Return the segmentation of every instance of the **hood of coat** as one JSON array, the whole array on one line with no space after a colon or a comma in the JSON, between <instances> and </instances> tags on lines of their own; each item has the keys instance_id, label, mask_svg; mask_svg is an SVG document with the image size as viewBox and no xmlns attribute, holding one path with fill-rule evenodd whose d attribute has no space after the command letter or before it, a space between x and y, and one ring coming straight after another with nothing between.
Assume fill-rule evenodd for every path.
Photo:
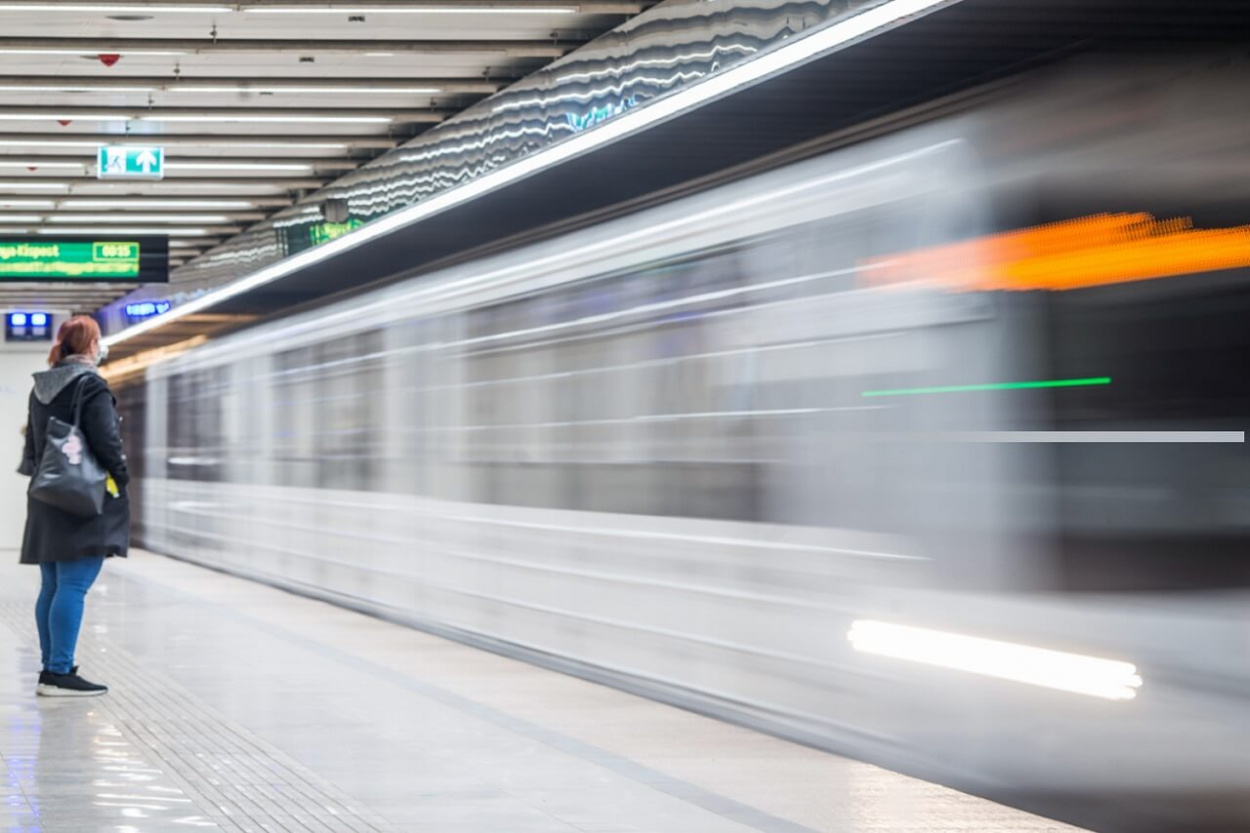
<instances>
[{"instance_id":1,"label":"hood of coat","mask_svg":"<svg viewBox=\"0 0 1250 833\"><path fill-rule=\"evenodd\" d=\"M52 400L68 386L85 374L96 374L95 368L80 362L64 361L46 370L34 372L34 392L37 399L45 405L50 404Z\"/></svg>"}]
</instances>

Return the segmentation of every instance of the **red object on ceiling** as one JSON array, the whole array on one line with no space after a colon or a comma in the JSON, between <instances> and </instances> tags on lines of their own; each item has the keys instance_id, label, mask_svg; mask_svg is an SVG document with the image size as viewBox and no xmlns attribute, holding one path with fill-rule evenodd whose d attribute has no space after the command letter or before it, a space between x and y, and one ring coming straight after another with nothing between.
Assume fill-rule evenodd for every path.
<instances>
[{"instance_id":1,"label":"red object on ceiling","mask_svg":"<svg viewBox=\"0 0 1250 833\"><path fill-rule=\"evenodd\" d=\"M98 55L99 61L107 67L111 67L117 63L122 55L114 53L103 53Z\"/></svg>"}]
</instances>

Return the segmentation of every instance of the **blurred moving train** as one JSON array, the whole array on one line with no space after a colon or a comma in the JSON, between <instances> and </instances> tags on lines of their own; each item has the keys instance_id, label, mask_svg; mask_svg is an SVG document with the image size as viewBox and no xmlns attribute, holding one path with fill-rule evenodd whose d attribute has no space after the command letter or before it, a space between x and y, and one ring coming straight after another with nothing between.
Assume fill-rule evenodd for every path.
<instances>
[{"instance_id":1,"label":"blurred moving train","mask_svg":"<svg viewBox=\"0 0 1250 833\"><path fill-rule=\"evenodd\" d=\"M1250 188L1245 177L1250 110L1237 104L1250 78L1244 63L1087 61L1037 73L927 117L836 140L839 146L580 230L442 268L220 339L152 367L123 393L141 437L141 539L148 548L236 572L1105 830L1242 829L1250 822L1250 594L1250 464L1243 442L1250 402Z\"/></svg>"}]
</instances>

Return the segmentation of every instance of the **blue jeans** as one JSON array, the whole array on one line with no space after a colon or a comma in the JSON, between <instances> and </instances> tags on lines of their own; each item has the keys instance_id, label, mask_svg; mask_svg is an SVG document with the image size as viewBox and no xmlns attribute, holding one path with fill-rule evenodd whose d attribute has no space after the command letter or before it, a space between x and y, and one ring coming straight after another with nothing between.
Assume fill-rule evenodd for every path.
<instances>
[{"instance_id":1,"label":"blue jeans","mask_svg":"<svg viewBox=\"0 0 1250 833\"><path fill-rule=\"evenodd\" d=\"M42 586L36 605L36 617L41 649L43 668L56 674L68 674L74 664L74 656L84 610L85 596L99 574L104 561L103 555L66 561L41 564Z\"/></svg>"}]
</instances>

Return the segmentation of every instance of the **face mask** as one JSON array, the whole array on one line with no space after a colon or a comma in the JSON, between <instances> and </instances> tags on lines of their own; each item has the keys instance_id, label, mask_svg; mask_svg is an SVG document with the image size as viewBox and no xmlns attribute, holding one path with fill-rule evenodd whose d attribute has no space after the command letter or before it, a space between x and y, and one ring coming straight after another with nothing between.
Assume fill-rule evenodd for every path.
<instances>
[{"instance_id":1,"label":"face mask","mask_svg":"<svg viewBox=\"0 0 1250 833\"><path fill-rule=\"evenodd\" d=\"M101 344L99 347L95 360L95 364L98 366L104 362L107 358L109 350L107 345Z\"/></svg>"}]
</instances>

